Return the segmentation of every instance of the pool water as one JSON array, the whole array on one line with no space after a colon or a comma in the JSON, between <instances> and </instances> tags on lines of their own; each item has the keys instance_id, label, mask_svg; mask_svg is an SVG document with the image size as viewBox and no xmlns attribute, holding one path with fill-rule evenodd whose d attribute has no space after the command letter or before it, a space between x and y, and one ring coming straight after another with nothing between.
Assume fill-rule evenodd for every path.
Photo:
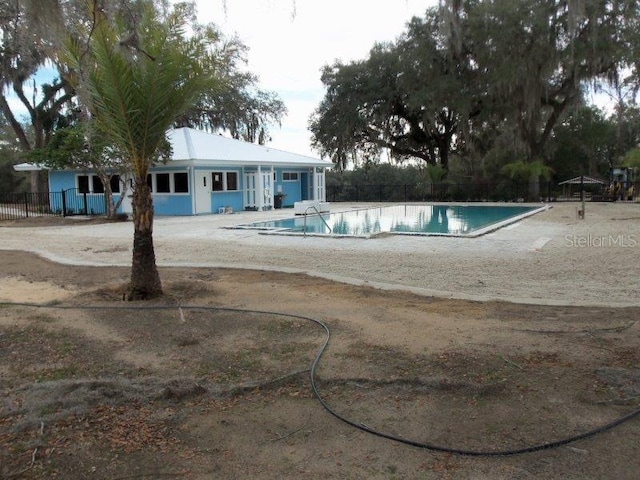
<instances>
[{"instance_id":1,"label":"pool water","mask_svg":"<svg viewBox=\"0 0 640 480\"><path fill-rule=\"evenodd\" d=\"M384 233L399 234L466 236L477 236L516 221L546 208L538 206L508 205L503 206L487 205L394 205L340 212L318 215L308 215L305 222L304 216L240 225L236 227L269 230L274 233L289 234L303 234L353 236L362 236L367 237Z\"/></svg>"}]
</instances>

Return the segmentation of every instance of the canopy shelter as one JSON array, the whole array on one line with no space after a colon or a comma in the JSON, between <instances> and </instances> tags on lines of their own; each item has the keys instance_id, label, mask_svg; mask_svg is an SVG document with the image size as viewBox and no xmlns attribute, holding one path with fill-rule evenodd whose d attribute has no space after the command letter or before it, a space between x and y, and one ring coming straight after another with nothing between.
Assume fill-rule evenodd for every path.
<instances>
[{"instance_id":1,"label":"canopy shelter","mask_svg":"<svg viewBox=\"0 0 640 480\"><path fill-rule=\"evenodd\" d=\"M591 184L606 185L607 182L585 175L586 176L578 176L568 180L559 183L559 185L572 185Z\"/></svg>"},{"instance_id":2,"label":"canopy shelter","mask_svg":"<svg viewBox=\"0 0 640 480\"><path fill-rule=\"evenodd\" d=\"M580 200L581 195L581 191L585 186L589 187L587 194L590 198L592 193L601 194L603 189L607 182L590 176L582 175L561 182L558 184L563 186L563 197L566 199L571 199ZM576 190L573 193L572 190Z\"/></svg>"}]
</instances>

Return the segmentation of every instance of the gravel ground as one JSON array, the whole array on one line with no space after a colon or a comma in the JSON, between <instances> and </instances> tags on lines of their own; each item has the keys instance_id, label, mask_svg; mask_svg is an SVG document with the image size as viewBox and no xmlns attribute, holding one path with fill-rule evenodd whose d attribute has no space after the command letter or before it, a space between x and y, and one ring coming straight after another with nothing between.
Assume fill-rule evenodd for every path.
<instances>
[{"instance_id":1,"label":"gravel ground","mask_svg":"<svg viewBox=\"0 0 640 480\"><path fill-rule=\"evenodd\" d=\"M354 284L364 284L385 289L400 289L428 295L477 300L497 299L523 303L568 305L637 306L640 283L640 203L587 203L585 220L577 217L578 204L558 203L548 210L478 238L418 237L393 235L370 239L262 235L257 231L222 228L245 223L292 216L292 211L251 212L193 217L157 217L154 226L154 239L158 266L178 266L231 267L305 273ZM0 249L30 251L61 263L81 265L131 265L132 226L131 222L95 224L78 219L67 221L67 225L30 227L3 226L0 230ZM363 204L332 204L332 211L367 206Z\"/></svg>"}]
</instances>

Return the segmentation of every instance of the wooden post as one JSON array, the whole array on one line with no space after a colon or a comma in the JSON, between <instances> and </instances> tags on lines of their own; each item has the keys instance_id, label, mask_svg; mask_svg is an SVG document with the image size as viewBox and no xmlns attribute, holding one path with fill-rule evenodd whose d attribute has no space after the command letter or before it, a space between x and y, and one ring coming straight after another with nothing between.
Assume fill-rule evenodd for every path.
<instances>
[{"instance_id":1,"label":"wooden post","mask_svg":"<svg viewBox=\"0 0 640 480\"><path fill-rule=\"evenodd\" d=\"M585 201L584 180L584 175L581 175L580 185L581 187L581 210L579 210L578 216L581 220L585 218Z\"/></svg>"}]
</instances>

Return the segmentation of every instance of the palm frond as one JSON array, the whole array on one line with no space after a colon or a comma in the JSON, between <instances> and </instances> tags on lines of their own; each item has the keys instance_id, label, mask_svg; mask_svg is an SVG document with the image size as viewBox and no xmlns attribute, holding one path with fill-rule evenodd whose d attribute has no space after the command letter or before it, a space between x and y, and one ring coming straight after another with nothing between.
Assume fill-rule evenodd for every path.
<instances>
[{"instance_id":1,"label":"palm frond","mask_svg":"<svg viewBox=\"0 0 640 480\"><path fill-rule=\"evenodd\" d=\"M215 79L206 75L198 61L198 55L205 47L203 41L185 40L181 31L175 24L160 24L150 15L140 27L145 33L143 46L122 45L113 26L103 23L95 32L93 50L95 64L90 83L94 113L99 126L121 150L128 153L133 171L138 178L144 178L155 158L157 151L166 138L166 133L176 119L195 103L204 92L215 85Z\"/></svg>"}]
</instances>

